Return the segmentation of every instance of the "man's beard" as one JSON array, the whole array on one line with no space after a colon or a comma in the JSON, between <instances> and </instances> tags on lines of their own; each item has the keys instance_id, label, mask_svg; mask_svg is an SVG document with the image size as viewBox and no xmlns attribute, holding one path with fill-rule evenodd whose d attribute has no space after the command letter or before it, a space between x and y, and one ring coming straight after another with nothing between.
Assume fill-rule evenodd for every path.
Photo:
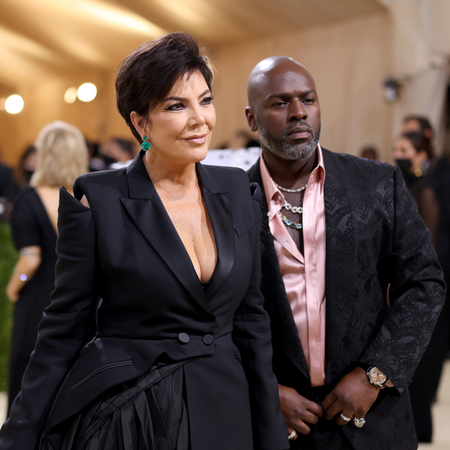
<instances>
[{"instance_id":1,"label":"man's beard","mask_svg":"<svg viewBox=\"0 0 450 450\"><path fill-rule=\"evenodd\" d=\"M293 123L288 129L284 131L283 136L281 140L274 138L267 130L257 117L255 117L258 128L258 132L261 144L273 153L285 160L296 160L309 158L313 153L317 147L320 138L321 130L321 124L316 135L315 131L308 124L301 122ZM292 145L287 142L287 135L290 129L297 126L307 126L311 134L311 141Z\"/></svg>"}]
</instances>

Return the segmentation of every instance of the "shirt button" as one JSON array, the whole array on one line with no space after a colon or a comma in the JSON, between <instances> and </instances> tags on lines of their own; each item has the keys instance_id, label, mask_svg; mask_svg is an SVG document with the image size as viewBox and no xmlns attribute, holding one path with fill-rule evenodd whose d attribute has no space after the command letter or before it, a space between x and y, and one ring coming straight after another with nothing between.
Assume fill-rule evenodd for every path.
<instances>
[{"instance_id":1,"label":"shirt button","mask_svg":"<svg viewBox=\"0 0 450 450\"><path fill-rule=\"evenodd\" d=\"M179 342L183 343L184 344L189 343L190 339L189 335L186 333L183 332L178 334L178 338Z\"/></svg>"},{"instance_id":2,"label":"shirt button","mask_svg":"<svg viewBox=\"0 0 450 450\"><path fill-rule=\"evenodd\" d=\"M211 345L213 343L214 339L214 337L210 334L206 334L202 339L205 345Z\"/></svg>"}]
</instances>

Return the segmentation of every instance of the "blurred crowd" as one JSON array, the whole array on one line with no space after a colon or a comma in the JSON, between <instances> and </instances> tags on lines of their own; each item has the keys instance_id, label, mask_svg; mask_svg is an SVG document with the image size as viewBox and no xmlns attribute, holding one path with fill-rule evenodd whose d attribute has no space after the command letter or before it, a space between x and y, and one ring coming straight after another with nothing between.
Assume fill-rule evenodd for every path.
<instances>
[{"instance_id":1,"label":"blurred crowd","mask_svg":"<svg viewBox=\"0 0 450 450\"><path fill-rule=\"evenodd\" d=\"M16 195L22 190L30 185L30 181L33 174L36 169L37 157L36 147L34 144L25 148L19 158L15 167L10 167L2 162L2 149L0 149L0 220L4 220L9 221L10 216ZM137 142L120 138L112 137L103 144L92 142L85 140L87 150L89 159L89 166L88 170L91 172L102 170L114 169L126 166L134 159L140 148Z\"/></svg>"}]
</instances>

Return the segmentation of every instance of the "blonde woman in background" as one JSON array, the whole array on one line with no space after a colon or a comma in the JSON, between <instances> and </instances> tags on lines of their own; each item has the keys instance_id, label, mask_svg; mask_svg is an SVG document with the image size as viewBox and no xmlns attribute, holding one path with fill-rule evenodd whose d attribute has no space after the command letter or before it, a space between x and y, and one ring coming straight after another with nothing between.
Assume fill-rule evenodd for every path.
<instances>
[{"instance_id":1,"label":"blonde woman in background","mask_svg":"<svg viewBox=\"0 0 450 450\"><path fill-rule=\"evenodd\" d=\"M54 269L56 261L55 247L57 235L57 211L59 203L59 187L64 186L70 193L75 179L88 171L88 153L84 137L76 127L58 120L44 127L39 134L36 142L37 152L37 160L36 169L30 181L30 186L18 194L12 214L11 225L13 241L20 255L6 289L7 297L15 304L12 343L10 361L8 415L12 402L21 389L21 380L36 341L37 329L44 309L49 303L51 293L54 287Z\"/></svg>"}]
</instances>

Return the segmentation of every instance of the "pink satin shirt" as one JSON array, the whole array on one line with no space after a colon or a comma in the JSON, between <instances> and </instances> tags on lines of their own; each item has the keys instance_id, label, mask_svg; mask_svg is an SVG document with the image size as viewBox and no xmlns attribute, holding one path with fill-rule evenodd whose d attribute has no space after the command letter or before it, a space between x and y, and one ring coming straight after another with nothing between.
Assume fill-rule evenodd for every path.
<instances>
[{"instance_id":1,"label":"pink satin shirt","mask_svg":"<svg viewBox=\"0 0 450 450\"><path fill-rule=\"evenodd\" d=\"M287 231L286 226L281 220L278 214L284 202L284 195L276 186L271 178L261 153L260 168L265 194L268 204L268 216L270 229L274 239L274 243L285 287L304 352L309 370L312 387L323 386L325 379L325 311L326 304L325 293L325 272L326 250L325 217L324 192L325 171L321 149L319 144L318 149L318 164L311 173L305 191L303 203L303 227L304 255L302 255Z\"/></svg>"}]
</instances>

